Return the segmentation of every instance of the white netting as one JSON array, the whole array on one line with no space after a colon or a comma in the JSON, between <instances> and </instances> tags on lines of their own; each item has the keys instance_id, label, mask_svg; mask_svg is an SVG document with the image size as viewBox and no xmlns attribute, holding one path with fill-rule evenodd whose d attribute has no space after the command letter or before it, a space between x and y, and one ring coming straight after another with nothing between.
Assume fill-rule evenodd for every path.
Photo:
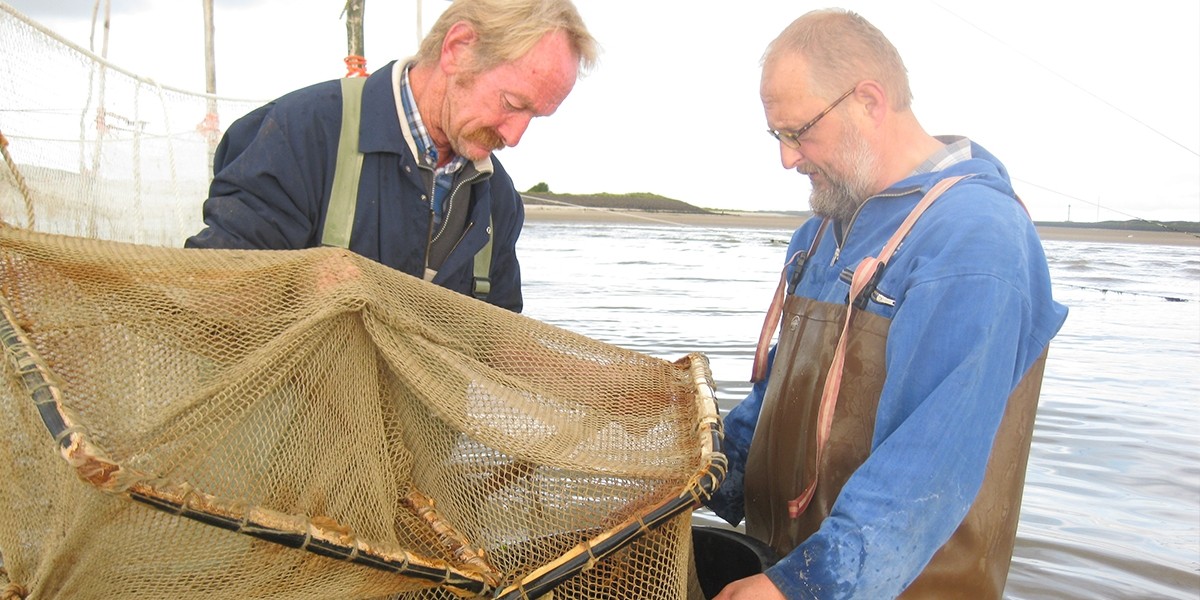
<instances>
[{"instance_id":1,"label":"white netting","mask_svg":"<svg viewBox=\"0 0 1200 600\"><path fill-rule=\"evenodd\" d=\"M344 250L252 251L182 249L183 240L198 229L216 131L207 123L227 123L256 105L173 91L121 71L53 36L0 3L0 130L7 145L0 171L0 343L5 350L0 386L0 586L0 598L371 598L536 597L553 589L555 598L681 599L698 590L690 579L690 507L723 476L718 419L707 361L696 353L673 363L591 340L420 281Z\"/></svg>"},{"instance_id":2,"label":"white netting","mask_svg":"<svg viewBox=\"0 0 1200 600\"><path fill-rule=\"evenodd\" d=\"M168 88L125 71L60 38L0 2L0 112L0 133L8 140L8 153L37 196L31 214L10 169L0 169L0 209L12 225L53 233L179 247L185 238L201 229L200 210L211 174L211 153L224 127L262 102L211 97Z\"/></svg>"}]
</instances>

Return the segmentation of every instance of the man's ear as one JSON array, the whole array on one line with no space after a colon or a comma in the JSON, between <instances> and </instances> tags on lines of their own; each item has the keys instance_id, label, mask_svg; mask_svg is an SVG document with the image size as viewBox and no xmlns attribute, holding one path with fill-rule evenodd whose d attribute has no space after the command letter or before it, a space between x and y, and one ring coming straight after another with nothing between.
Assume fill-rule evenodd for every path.
<instances>
[{"instance_id":1,"label":"man's ear","mask_svg":"<svg viewBox=\"0 0 1200 600\"><path fill-rule=\"evenodd\" d=\"M448 74L469 71L474 61L474 47L478 37L477 33L472 25L465 21L459 21L452 25L443 39L439 64L443 71Z\"/></svg>"},{"instance_id":2,"label":"man's ear","mask_svg":"<svg viewBox=\"0 0 1200 600\"><path fill-rule=\"evenodd\" d=\"M864 80L857 86L853 95L863 108L868 118L877 123L883 120L889 105L889 100L886 92L878 82L871 80Z\"/></svg>"}]
</instances>

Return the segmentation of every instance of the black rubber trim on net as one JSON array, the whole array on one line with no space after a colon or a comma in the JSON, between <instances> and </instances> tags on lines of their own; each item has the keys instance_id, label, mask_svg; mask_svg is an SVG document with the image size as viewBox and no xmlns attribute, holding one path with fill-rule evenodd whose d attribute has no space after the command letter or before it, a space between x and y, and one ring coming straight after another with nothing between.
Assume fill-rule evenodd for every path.
<instances>
[{"instance_id":1,"label":"black rubber trim on net","mask_svg":"<svg viewBox=\"0 0 1200 600\"><path fill-rule=\"evenodd\" d=\"M649 531L694 508L713 494L723 481L727 470L727 461L722 445L723 434L714 392L715 386L711 376L707 358L703 354L693 353L678 361L677 365L688 367L698 394L697 402L701 412L701 418L697 431L702 449L701 468L693 477L689 486L678 496L663 502L647 511L644 515L626 521L617 527L575 547L562 557L527 576L519 582L496 592L495 599L510 600L540 597L568 579L588 568L592 564L627 546Z\"/></svg>"},{"instance_id":2,"label":"black rubber trim on net","mask_svg":"<svg viewBox=\"0 0 1200 600\"><path fill-rule=\"evenodd\" d=\"M727 462L722 450L722 431L706 356L694 352L676 363L690 370L701 414L696 434L700 437L702 466L680 494L651 508L643 515L632 519L577 546L557 560L530 573L515 584L499 588L499 573L482 573L457 569L445 561L418 556L403 550L380 552L378 546L359 540L338 524L319 526L305 516L290 515L222 500L191 487L121 467L87 439L85 432L61 400L61 392L52 373L19 325L7 298L0 295L0 342L64 460L74 469L79 477L104 493L127 496L143 505L201 523L325 557L428 582L477 596L489 596L500 599L537 598L592 565L639 539L643 534L698 506L718 488L725 476Z\"/></svg>"},{"instance_id":3,"label":"black rubber trim on net","mask_svg":"<svg viewBox=\"0 0 1200 600\"><path fill-rule=\"evenodd\" d=\"M138 502L161 511L215 527L330 558L425 581L479 596L493 595L496 585L495 579L478 573L459 570L444 561L422 557L403 550L384 551L347 533L348 529L334 523L329 526L319 526L307 518L225 501L197 490L189 485L171 482L118 465L91 442L73 414L62 403L60 390L50 369L40 357L28 337L18 325L14 312L6 297L0 296L0 342L58 449L59 453L84 481L103 492L115 495L125 495Z\"/></svg>"}]
</instances>

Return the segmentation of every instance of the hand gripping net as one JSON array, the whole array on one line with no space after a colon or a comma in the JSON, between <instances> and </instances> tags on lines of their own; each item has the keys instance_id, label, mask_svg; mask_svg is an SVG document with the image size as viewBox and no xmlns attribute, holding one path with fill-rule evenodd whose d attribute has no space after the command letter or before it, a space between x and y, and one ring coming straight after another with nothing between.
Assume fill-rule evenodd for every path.
<instances>
[{"instance_id":1,"label":"hand gripping net","mask_svg":"<svg viewBox=\"0 0 1200 600\"><path fill-rule=\"evenodd\" d=\"M126 73L44 31L0 1L0 221L0 369L0 598L69 599L541 597L624 600L685 598L692 592L690 508L723 477L718 418L706 359L697 353L672 363L615 347L448 292L342 250L224 251L170 249L199 228L214 128L256 105L187 94ZM56 77L21 67L26 61L46 66Z\"/></svg>"}]
</instances>

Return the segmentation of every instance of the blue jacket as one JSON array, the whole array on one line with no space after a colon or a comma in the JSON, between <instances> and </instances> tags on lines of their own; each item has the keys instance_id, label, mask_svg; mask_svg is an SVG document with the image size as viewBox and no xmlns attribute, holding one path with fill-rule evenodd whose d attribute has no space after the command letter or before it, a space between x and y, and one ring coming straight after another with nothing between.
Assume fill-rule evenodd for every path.
<instances>
[{"instance_id":1,"label":"blue jacket","mask_svg":"<svg viewBox=\"0 0 1200 600\"><path fill-rule=\"evenodd\" d=\"M331 189L341 122L341 88L336 79L294 91L242 117L230 126L219 145L214 161L214 177L203 211L206 228L186 241L185 246L196 248L298 249L319 246ZM364 86L359 149L365 153L349 250L419 278L424 277L431 222L430 207L424 197L430 193L421 175L414 149L402 131L392 80L394 62L373 73ZM494 173L472 185L468 228L442 264L433 283L464 294L471 294L474 255L487 243L489 218L494 235L488 302L519 313L523 307L520 273L515 247L524 219L524 206L509 176L493 155L490 162Z\"/></svg>"},{"instance_id":2,"label":"blue jacket","mask_svg":"<svg viewBox=\"0 0 1200 600\"><path fill-rule=\"evenodd\" d=\"M992 443L1010 394L1065 321L1067 309L1052 299L1047 263L1035 227L1016 199L1004 167L981 147L972 144L972 158L938 172L911 176L868 200L847 229L832 224L807 264L795 294L844 306L850 287L842 272L852 271L864 256L875 256L926 191L941 178L962 174L973 175L951 188L921 217L889 263L877 288L894 306L872 301L865 309L891 319L886 348L887 375L879 403L870 457L849 479L820 529L766 572L787 597L801 597L802 588L837 590L836 598L892 598L913 580L966 515L981 485ZM769 375L725 418L725 448L730 460L729 475L708 506L732 524L744 517L742 484L747 456L769 379ZM820 222L813 218L794 233L786 257L809 247ZM837 228L846 236L838 249Z\"/></svg>"}]
</instances>

